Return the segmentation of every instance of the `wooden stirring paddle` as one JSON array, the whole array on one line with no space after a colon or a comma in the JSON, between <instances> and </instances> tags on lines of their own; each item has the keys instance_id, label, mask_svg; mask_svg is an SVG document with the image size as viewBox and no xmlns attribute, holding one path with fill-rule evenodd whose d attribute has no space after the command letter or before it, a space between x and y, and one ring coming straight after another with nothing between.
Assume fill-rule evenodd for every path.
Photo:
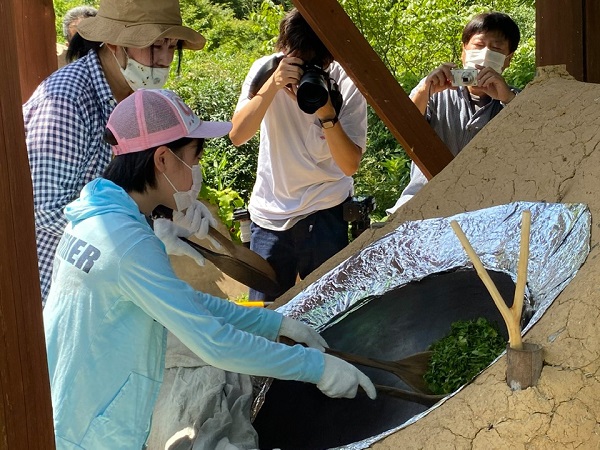
<instances>
[{"instance_id":1,"label":"wooden stirring paddle","mask_svg":"<svg viewBox=\"0 0 600 450\"><path fill-rule=\"evenodd\" d=\"M414 389L426 395L431 394L431 392L423 378L423 376L427 371L432 352L428 351L417 353L402 359L395 361L388 361L376 359L337 350L326 348L324 352L350 363L384 370L397 376ZM279 341L288 345L294 345L298 343L286 337L280 337Z\"/></svg>"},{"instance_id":2,"label":"wooden stirring paddle","mask_svg":"<svg viewBox=\"0 0 600 450\"><path fill-rule=\"evenodd\" d=\"M326 348L325 352L351 363L384 370L393 374L401 379L414 389L425 394L432 394L423 377L427 371L432 352L428 351L417 353L402 359L394 361L389 361L366 357L329 348Z\"/></svg>"},{"instance_id":3,"label":"wooden stirring paddle","mask_svg":"<svg viewBox=\"0 0 600 450\"><path fill-rule=\"evenodd\" d=\"M430 407L448 395L449 394L428 394L409 391L398 388L376 384L374 386L378 392L394 397L420 404Z\"/></svg>"}]
</instances>

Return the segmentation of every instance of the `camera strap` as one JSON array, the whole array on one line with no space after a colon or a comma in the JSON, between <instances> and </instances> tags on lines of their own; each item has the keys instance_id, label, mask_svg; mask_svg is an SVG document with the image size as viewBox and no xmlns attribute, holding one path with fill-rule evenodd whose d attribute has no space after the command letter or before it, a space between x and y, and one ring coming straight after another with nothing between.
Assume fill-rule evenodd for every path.
<instances>
[{"instance_id":1,"label":"camera strap","mask_svg":"<svg viewBox=\"0 0 600 450\"><path fill-rule=\"evenodd\" d=\"M336 112L336 115L339 116L343 102L343 97L340 91L339 92L339 87L337 83L333 78L329 77L328 82L328 87L331 100L333 106Z\"/></svg>"},{"instance_id":2,"label":"camera strap","mask_svg":"<svg viewBox=\"0 0 600 450\"><path fill-rule=\"evenodd\" d=\"M283 58L283 56L275 56L269 60L261 67L252 80L250 84L249 90L248 99L252 99L258 92L264 84L274 72Z\"/></svg>"}]
</instances>

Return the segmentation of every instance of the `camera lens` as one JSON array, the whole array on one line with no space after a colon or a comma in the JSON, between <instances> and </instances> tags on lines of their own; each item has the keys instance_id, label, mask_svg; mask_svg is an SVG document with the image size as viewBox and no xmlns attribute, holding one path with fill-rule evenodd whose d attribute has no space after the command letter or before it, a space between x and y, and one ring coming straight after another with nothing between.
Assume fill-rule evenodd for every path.
<instances>
[{"instance_id":1,"label":"camera lens","mask_svg":"<svg viewBox=\"0 0 600 450\"><path fill-rule=\"evenodd\" d=\"M298 104L301 110L308 114L312 114L327 103L329 92L327 83L321 74L313 70L306 70L300 80L297 92L297 98Z\"/></svg>"}]
</instances>

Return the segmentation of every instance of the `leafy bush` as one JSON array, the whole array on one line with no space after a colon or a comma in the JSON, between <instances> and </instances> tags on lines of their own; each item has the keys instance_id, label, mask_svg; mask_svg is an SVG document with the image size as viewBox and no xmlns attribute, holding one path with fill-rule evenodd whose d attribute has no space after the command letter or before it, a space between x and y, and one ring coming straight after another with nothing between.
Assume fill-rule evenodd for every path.
<instances>
[{"instance_id":1,"label":"leafy bush","mask_svg":"<svg viewBox=\"0 0 600 450\"><path fill-rule=\"evenodd\" d=\"M358 172L354 177L356 195L366 196L371 195L376 199L376 207L371 216L376 221L381 220L386 217L385 209L393 205L400 195L403 188L407 183L409 179L410 160L406 155L403 149L376 114L370 106L368 112L368 135L367 150L362 159Z\"/></svg>"},{"instance_id":2,"label":"leafy bush","mask_svg":"<svg viewBox=\"0 0 600 450\"><path fill-rule=\"evenodd\" d=\"M199 196L199 198L205 199L218 207L218 215L222 222L226 225L233 240L237 242L241 242L240 233L240 226L239 222L235 221L233 215L235 209L243 207L246 204L237 192L230 188L226 188L221 190L212 188L205 184L203 184Z\"/></svg>"},{"instance_id":3,"label":"leafy bush","mask_svg":"<svg viewBox=\"0 0 600 450\"><path fill-rule=\"evenodd\" d=\"M424 377L431 391L436 394L449 394L468 382L491 363L506 348L507 342L496 326L483 317L476 320L466 321L459 321L452 323L449 335L437 341L430 346L430 350L433 351L428 370Z\"/></svg>"}]
</instances>

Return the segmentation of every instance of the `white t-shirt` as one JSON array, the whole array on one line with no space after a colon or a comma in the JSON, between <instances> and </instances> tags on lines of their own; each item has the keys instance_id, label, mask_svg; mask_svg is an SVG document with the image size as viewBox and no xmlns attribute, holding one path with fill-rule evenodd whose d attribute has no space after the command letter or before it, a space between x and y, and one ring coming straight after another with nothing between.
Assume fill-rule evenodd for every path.
<instances>
[{"instance_id":1,"label":"white t-shirt","mask_svg":"<svg viewBox=\"0 0 600 450\"><path fill-rule=\"evenodd\" d=\"M286 230L311 213L338 205L353 193L353 179L342 172L333 159L316 114L306 114L298 107L297 102L281 89L275 96L261 124L257 177L248 207L252 220L261 227L274 230ZM334 61L329 68L330 77L337 82L344 101L339 116L339 122L350 139L364 151L366 144L367 114L365 99L339 64ZM250 84L258 70L276 54L263 57L254 62L244 82L236 111L247 103Z\"/></svg>"}]
</instances>

